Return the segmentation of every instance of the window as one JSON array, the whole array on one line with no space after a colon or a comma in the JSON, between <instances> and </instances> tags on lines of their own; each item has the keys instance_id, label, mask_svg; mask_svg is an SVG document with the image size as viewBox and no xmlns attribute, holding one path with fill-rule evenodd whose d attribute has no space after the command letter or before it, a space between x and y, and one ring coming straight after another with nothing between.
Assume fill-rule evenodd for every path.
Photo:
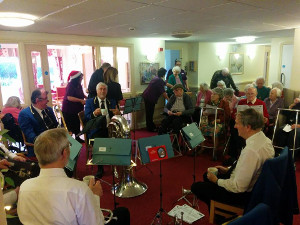
<instances>
[{"instance_id":1,"label":"window","mask_svg":"<svg viewBox=\"0 0 300 225\"><path fill-rule=\"evenodd\" d=\"M10 96L16 96L20 98L22 104L23 102L24 104L24 99L22 83L20 68L19 57L18 45L16 44L0 44L0 78L1 86L2 100L4 105Z\"/></svg>"},{"instance_id":2,"label":"window","mask_svg":"<svg viewBox=\"0 0 300 225\"><path fill-rule=\"evenodd\" d=\"M105 62L107 62L118 69L118 79L123 93L129 92L131 91L130 86L131 82L130 75L129 51L129 47L100 47L100 59L101 65Z\"/></svg>"}]
</instances>

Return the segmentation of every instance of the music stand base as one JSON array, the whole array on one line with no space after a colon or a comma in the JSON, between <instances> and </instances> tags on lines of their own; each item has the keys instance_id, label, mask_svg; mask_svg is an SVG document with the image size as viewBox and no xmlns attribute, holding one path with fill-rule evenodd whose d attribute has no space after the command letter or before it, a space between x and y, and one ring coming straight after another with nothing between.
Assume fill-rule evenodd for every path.
<instances>
[{"instance_id":1,"label":"music stand base","mask_svg":"<svg viewBox=\"0 0 300 225\"><path fill-rule=\"evenodd\" d=\"M168 215L166 211L162 208L160 208L158 212L156 214L151 223L151 225L162 225L163 223L162 219L163 213L167 214Z\"/></svg>"}]
</instances>

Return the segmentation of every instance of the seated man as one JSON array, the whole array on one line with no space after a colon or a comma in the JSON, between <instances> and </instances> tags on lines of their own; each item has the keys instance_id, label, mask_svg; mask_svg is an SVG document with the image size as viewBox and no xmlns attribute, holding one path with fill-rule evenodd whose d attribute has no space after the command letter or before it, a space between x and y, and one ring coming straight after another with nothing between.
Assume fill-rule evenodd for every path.
<instances>
[{"instance_id":1,"label":"seated man","mask_svg":"<svg viewBox=\"0 0 300 225\"><path fill-rule=\"evenodd\" d=\"M58 123L51 107L48 107L47 104L49 101L47 97L48 92L44 89L37 89L32 92L31 99L32 105L22 110L19 115L18 120L20 127L26 138L27 142L34 143L37 136L46 130L56 128L58 125ZM28 156L35 156L32 148L28 150Z\"/></svg>"},{"instance_id":2,"label":"seated man","mask_svg":"<svg viewBox=\"0 0 300 225\"><path fill-rule=\"evenodd\" d=\"M93 98L88 99L86 102L85 109L84 114L85 112L85 120L86 122L92 119L100 118L99 119L99 127L90 131L89 136L89 138L107 138L108 136L108 128L107 128L111 118L116 114L120 114L119 110L115 109L110 109L110 104L108 100L106 99L107 91L108 89L106 84L101 82L97 84L96 88L97 92L97 96ZM98 166L98 171L96 175L97 178L101 178L103 175L103 166Z\"/></svg>"},{"instance_id":3,"label":"seated man","mask_svg":"<svg viewBox=\"0 0 300 225\"><path fill-rule=\"evenodd\" d=\"M106 98L107 93L108 89L106 84L101 82L97 84L96 88L97 92L97 96L93 98L87 100L86 102L84 114L85 114L85 120L86 122L92 119L99 118L101 121L100 127L96 129L91 131L89 136L90 138L101 137L105 138L108 137L108 130L107 126L109 123L111 118L115 115L120 114L120 112L116 109L112 109L111 110L109 101ZM100 116L104 117L101 119Z\"/></svg>"},{"instance_id":4,"label":"seated man","mask_svg":"<svg viewBox=\"0 0 300 225\"><path fill-rule=\"evenodd\" d=\"M194 108L190 97L188 94L184 93L184 89L182 85L181 84L177 84L172 87L174 93L169 100L166 106L166 111L168 115L166 117L161 123L161 126L159 130L159 134L162 134L167 133L168 129L172 129L174 132L178 133L180 130L184 125L184 123L190 123L191 121L191 117L194 112Z\"/></svg>"},{"instance_id":5,"label":"seated man","mask_svg":"<svg viewBox=\"0 0 300 225\"><path fill-rule=\"evenodd\" d=\"M250 193L260 174L263 165L266 160L274 157L275 152L271 142L261 130L264 126L264 122L262 114L251 108L238 113L236 119L235 127L238 131L239 135L246 140L246 146L242 151L237 163L232 165L231 169L221 166L217 166L219 173L218 177L211 173L204 174L204 182L196 182L191 186L191 190L198 198L206 203L210 208L210 200L214 200L230 204L236 204L242 206L244 206L249 198Z\"/></svg>"},{"instance_id":6,"label":"seated man","mask_svg":"<svg viewBox=\"0 0 300 225\"><path fill-rule=\"evenodd\" d=\"M67 165L70 154L70 144L68 140L68 135L66 130L61 128L56 128L42 133L36 140L34 150L41 168L40 176L26 180L20 187L18 205L18 213L20 220L24 225L29 224L47 224L51 225L58 224L94 224L92 225L104 224L104 218L100 208L100 198L103 194L102 188L99 181L95 182L92 178L88 186L83 182L67 177L63 169ZM117 224L129 224L129 213L127 209L124 209L124 214L116 215L118 217ZM126 222L122 217L126 217Z\"/></svg>"},{"instance_id":7,"label":"seated man","mask_svg":"<svg viewBox=\"0 0 300 225\"><path fill-rule=\"evenodd\" d=\"M239 154L241 150L245 145L246 144L244 139L240 137L239 137L237 129L234 128L234 123L236 112L236 108L233 112L233 117L230 123L230 130L231 136L229 145L229 149L228 153L232 158L237 159ZM241 105L247 105L251 107L251 106L262 105L263 107L263 116L265 125L268 125L268 121L269 115L265 104L263 101L256 98L257 94L257 90L254 86L249 85L247 89L245 89L246 93L246 99L241 99L238 104L237 108Z\"/></svg>"}]
</instances>

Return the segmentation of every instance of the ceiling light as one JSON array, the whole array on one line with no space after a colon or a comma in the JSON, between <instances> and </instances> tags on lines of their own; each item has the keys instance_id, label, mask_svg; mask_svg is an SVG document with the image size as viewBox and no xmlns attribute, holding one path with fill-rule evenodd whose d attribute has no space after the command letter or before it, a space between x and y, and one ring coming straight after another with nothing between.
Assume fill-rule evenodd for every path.
<instances>
[{"instance_id":1,"label":"ceiling light","mask_svg":"<svg viewBox=\"0 0 300 225\"><path fill-rule=\"evenodd\" d=\"M244 36L240 37L234 38L235 39L237 43L249 43L254 41L256 37L252 36Z\"/></svg>"},{"instance_id":2,"label":"ceiling light","mask_svg":"<svg viewBox=\"0 0 300 225\"><path fill-rule=\"evenodd\" d=\"M5 13L0 13L0 25L12 27L23 27L28 26L34 24L34 20L38 18L34 16L29 14L15 13L7 12L3 12Z\"/></svg>"},{"instance_id":3,"label":"ceiling light","mask_svg":"<svg viewBox=\"0 0 300 225\"><path fill-rule=\"evenodd\" d=\"M172 33L172 37L179 38L184 38L189 37L193 34L191 32L187 32L186 31L182 32L174 32Z\"/></svg>"}]
</instances>

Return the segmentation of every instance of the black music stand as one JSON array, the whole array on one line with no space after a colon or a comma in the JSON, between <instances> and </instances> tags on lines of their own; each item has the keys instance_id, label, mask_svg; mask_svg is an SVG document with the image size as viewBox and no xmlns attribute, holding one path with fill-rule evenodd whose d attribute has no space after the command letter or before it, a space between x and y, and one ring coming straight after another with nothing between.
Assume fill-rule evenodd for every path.
<instances>
[{"instance_id":1,"label":"black music stand","mask_svg":"<svg viewBox=\"0 0 300 225\"><path fill-rule=\"evenodd\" d=\"M108 138L95 138L93 148L93 154L92 159L93 160L89 161L89 165L100 165L125 166L129 166L131 162L131 139ZM115 182L114 173L112 170L113 183L112 192L113 190L114 200L114 208L115 210L118 204L116 201L116 197Z\"/></svg>"},{"instance_id":2,"label":"black music stand","mask_svg":"<svg viewBox=\"0 0 300 225\"><path fill-rule=\"evenodd\" d=\"M151 161L148 151L153 150L156 146L157 148L157 154L159 155L157 161L159 160L160 166L160 207L153 220L151 224L152 225L157 218L160 222L161 225L162 223L162 217L163 213L167 213L163 208L163 201L162 196L163 198L162 185L162 172L161 161L165 159L174 157L174 154L170 137L168 134L164 134L166 135L160 135L146 138L142 138L138 140L139 150L140 150L142 163L145 164L150 163ZM165 149L167 153L167 157L161 157L159 151L163 148Z\"/></svg>"},{"instance_id":3,"label":"black music stand","mask_svg":"<svg viewBox=\"0 0 300 225\"><path fill-rule=\"evenodd\" d=\"M188 124L187 126L182 128L180 132L185 141L187 145L189 150L194 150L193 167L193 181L195 184L196 178L196 150L195 148L199 146L205 139L198 127L196 123L191 123L193 124ZM188 193L184 194L182 194L184 195L177 200L178 201L182 200L180 199L185 199L188 203L192 205L186 198L186 195L190 194Z\"/></svg>"}]
</instances>

